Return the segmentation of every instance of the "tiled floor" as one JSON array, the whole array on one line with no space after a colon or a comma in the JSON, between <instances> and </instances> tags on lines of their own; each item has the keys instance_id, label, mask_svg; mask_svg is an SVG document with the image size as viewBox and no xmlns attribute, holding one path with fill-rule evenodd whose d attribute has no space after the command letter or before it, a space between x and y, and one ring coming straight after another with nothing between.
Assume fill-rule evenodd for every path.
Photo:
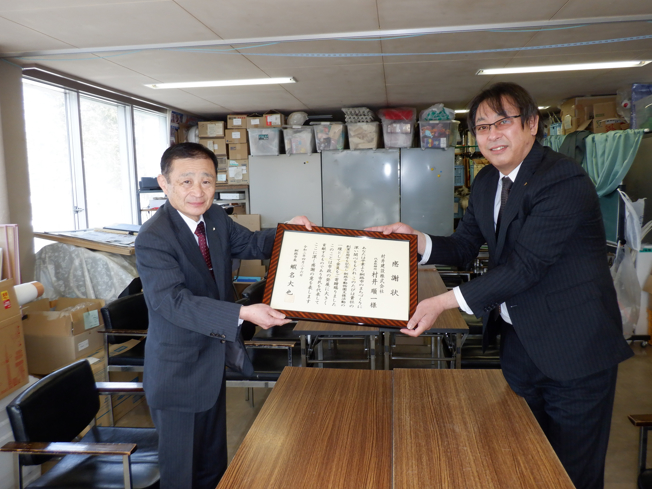
<instances>
[{"instance_id":1,"label":"tiled floor","mask_svg":"<svg viewBox=\"0 0 652 489\"><path fill-rule=\"evenodd\" d=\"M605 477L605 489L636 489L638 441L638 431L627 419L627 414L637 414L652 413L652 346L643 349L638 342L632 347L636 356L620 365L610 442L607 458ZM246 399L246 388L228 388L227 395L228 446L230 461L271 391L267 389L255 389L254 408ZM131 423L135 418L138 424L148 424L146 406L135 410L123 419L121 423Z\"/></svg>"}]
</instances>

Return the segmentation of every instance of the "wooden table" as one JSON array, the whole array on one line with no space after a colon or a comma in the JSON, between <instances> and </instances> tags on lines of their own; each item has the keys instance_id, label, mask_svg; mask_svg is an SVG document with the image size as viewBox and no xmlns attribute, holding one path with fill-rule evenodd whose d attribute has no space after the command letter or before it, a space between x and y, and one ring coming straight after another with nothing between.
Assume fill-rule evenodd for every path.
<instances>
[{"instance_id":1,"label":"wooden table","mask_svg":"<svg viewBox=\"0 0 652 489\"><path fill-rule=\"evenodd\" d=\"M522 488L550 488L561 489L574 487L526 403L509 388L500 370L434 370L394 369L393 374L393 489L429 487L440 488Z\"/></svg>"},{"instance_id":2,"label":"wooden table","mask_svg":"<svg viewBox=\"0 0 652 489\"><path fill-rule=\"evenodd\" d=\"M235 489L300 488L389 488L391 484L391 461L392 451L391 418L392 407L391 371L324 369L286 367L240 447L218 487Z\"/></svg>"},{"instance_id":3,"label":"wooden table","mask_svg":"<svg viewBox=\"0 0 652 489\"><path fill-rule=\"evenodd\" d=\"M370 336L370 358L371 368L375 370L375 339L380 335L384 335L384 366L388 371L391 358L405 360L418 360L449 361L458 369L461 365L461 348L468 331L468 326L457 309L451 309L443 312L431 329L423 335L428 336L433 336L433 341L438 340L437 353L427 358L403 357L392 357L391 352L392 335L403 335L395 328L382 328L335 323L303 321L298 321L293 331L301 338L302 366L307 366L309 362L323 364L318 360L322 359L321 350L318 350L318 359L313 361L308 360L310 344L309 338L317 339L326 337L341 336ZM447 292L447 290L437 270L433 267L418 269L418 301ZM455 338L455 351L453 357L446 357L442 352L440 340L442 334L449 334ZM344 363L345 359L338 362Z\"/></svg>"},{"instance_id":4,"label":"wooden table","mask_svg":"<svg viewBox=\"0 0 652 489\"><path fill-rule=\"evenodd\" d=\"M259 489L292 487L401 489L428 487L438 488L529 489L540 488L573 489L572 484L524 400L511 391L499 370L433 370L399 369L388 371L288 368L284 371L219 484L218 489Z\"/></svg>"},{"instance_id":5,"label":"wooden table","mask_svg":"<svg viewBox=\"0 0 652 489\"><path fill-rule=\"evenodd\" d=\"M49 232L45 233L41 232L34 232L34 237L49 240L81 247L93 250L119 254L122 255L135 255L135 247L118 245L85 239L77 237L60 234L53 232ZM110 236L114 233L106 233Z\"/></svg>"}]
</instances>

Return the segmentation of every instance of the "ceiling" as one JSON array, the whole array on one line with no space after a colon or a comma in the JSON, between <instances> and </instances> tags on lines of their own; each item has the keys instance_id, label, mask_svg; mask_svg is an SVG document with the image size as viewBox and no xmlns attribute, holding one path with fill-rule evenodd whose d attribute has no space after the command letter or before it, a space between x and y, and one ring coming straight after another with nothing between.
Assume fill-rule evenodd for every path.
<instances>
[{"instance_id":1,"label":"ceiling","mask_svg":"<svg viewBox=\"0 0 652 489\"><path fill-rule=\"evenodd\" d=\"M639 68L541 74L476 76L480 68L641 59L652 59L652 1L641 0L385 0L0 0L0 54L6 61L25 66L35 65L142 98L177 110L209 118L237 112L257 112L274 109L286 112L302 110L312 114L339 113L341 107L362 106L373 108L406 105L421 108L440 102L453 109L464 108L474 95L496 81L514 81L526 87L541 105L557 106L566 97L612 93L635 82L652 83L652 64ZM153 90L144 84L187 81L277 77L296 77L296 84L238 87Z\"/></svg>"}]
</instances>

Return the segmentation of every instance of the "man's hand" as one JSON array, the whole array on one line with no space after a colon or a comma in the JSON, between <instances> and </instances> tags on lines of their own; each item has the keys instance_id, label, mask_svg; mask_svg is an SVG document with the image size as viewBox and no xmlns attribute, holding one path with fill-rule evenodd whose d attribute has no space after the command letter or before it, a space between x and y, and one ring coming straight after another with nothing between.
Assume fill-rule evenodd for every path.
<instances>
[{"instance_id":1,"label":"man's hand","mask_svg":"<svg viewBox=\"0 0 652 489\"><path fill-rule=\"evenodd\" d=\"M265 329L268 329L274 326L279 326L291 322L291 320L285 318L285 315L271 308L269 305L260 303L241 307L239 317L244 320L251 322Z\"/></svg>"},{"instance_id":2,"label":"man's hand","mask_svg":"<svg viewBox=\"0 0 652 489\"><path fill-rule=\"evenodd\" d=\"M312 222L305 216L296 216L289 221L288 220L288 224L297 225L304 225L308 230L312 230L312 226L316 226L316 224Z\"/></svg>"},{"instance_id":3,"label":"man's hand","mask_svg":"<svg viewBox=\"0 0 652 489\"><path fill-rule=\"evenodd\" d=\"M407 327L400 330L403 333L409 336L416 337L420 335L432 327L436 320L444 310L459 307L458 303L452 290L443 294L421 301L418 305L414 314L408 322Z\"/></svg>"},{"instance_id":4,"label":"man's hand","mask_svg":"<svg viewBox=\"0 0 652 489\"><path fill-rule=\"evenodd\" d=\"M394 233L417 235L418 239L418 253L422 255L425 251L426 243L424 234L408 225L400 222L388 225L365 228L365 231L381 232L386 235Z\"/></svg>"}]
</instances>

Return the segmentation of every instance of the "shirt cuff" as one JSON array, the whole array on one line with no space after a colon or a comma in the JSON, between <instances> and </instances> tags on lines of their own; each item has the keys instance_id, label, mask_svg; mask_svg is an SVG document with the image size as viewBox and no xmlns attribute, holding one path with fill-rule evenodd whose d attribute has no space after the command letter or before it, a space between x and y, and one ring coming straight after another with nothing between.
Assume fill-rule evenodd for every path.
<instances>
[{"instance_id":1,"label":"shirt cuff","mask_svg":"<svg viewBox=\"0 0 652 489\"><path fill-rule=\"evenodd\" d=\"M418 264L421 265L425 265L429 261L432 249L432 242L431 238L428 234L424 233L425 240L426 244L424 252L421 259Z\"/></svg>"},{"instance_id":2,"label":"shirt cuff","mask_svg":"<svg viewBox=\"0 0 652 489\"><path fill-rule=\"evenodd\" d=\"M475 314L473 312L469 307L464 298L459 286L453 288L453 291L460 308L466 313L470 315L471 315Z\"/></svg>"}]
</instances>

